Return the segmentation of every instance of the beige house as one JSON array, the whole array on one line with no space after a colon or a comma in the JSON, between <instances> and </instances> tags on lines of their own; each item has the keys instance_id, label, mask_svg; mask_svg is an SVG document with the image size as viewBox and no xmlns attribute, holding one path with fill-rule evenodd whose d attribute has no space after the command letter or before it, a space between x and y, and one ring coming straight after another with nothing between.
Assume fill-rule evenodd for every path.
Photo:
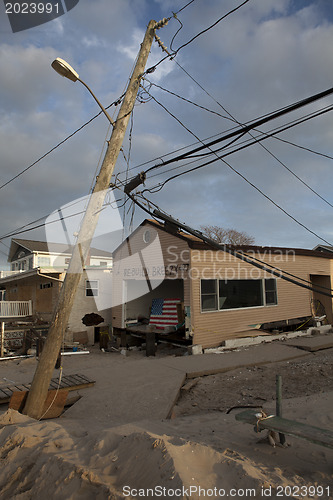
<instances>
[{"instance_id":1,"label":"beige house","mask_svg":"<svg viewBox=\"0 0 333 500\"><path fill-rule=\"evenodd\" d=\"M8 260L12 271L2 271L0 277L0 287L2 299L8 301L32 301L32 314L34 318L46 322L50 322L71 256L71 249L66 245L27 240L12 239ZM111 299L110 294L112 266L112 254L101 250L91 249L87 264L83 272L70 317L66 334L66 340L70 341L86 337L89 344L93 344L98 334L98 328L108 327L111 322ZM96 327L83 325L82 320L85 314L97 313L105 320Z\"/></svg>"},{"instance_id":2,"label":"beige house","mask_svg":"<svg viewBox=\"0 0 333 500\"><path fill-rule=\"evenodd\" d=\"M332 298L294 284L239 259L221 249L213 249L195 237L179 231L171 225L163 225L151 220L145 220L113 253L112 325L116 333L124 331L143 317L149 319L154 299L179 299L184 307L186 329L178 331L184 338L188 337L193 344L201 344L204 348L222 345L225 340L254 334L261 325L268 330L302 324L315 315L325 313L328 322L332 323ZM236 248L247 255L264 263L269 269L276 268L283 270L290 279L297 279L302 284L330 293L332 272L333 254L303 249L280 248L251 246Z\"/></svg>"}]
</instances>

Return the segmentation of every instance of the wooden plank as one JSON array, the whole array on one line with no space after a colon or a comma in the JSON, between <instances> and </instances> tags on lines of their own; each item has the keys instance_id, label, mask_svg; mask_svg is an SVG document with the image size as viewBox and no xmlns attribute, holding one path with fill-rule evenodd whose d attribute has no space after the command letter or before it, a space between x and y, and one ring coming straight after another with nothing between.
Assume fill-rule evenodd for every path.
<instances>
[{"instance_id":1,"label":"wooden plank","mask_svg":"<svg viewBox=\"0 0 333 500\"><path fill-rule=\"evenodd\" d=\"M13 391L9 390L9 392L7 386L6 388L2 387L1 389L0 387L0 398L5 397L5 398L10 397Z\"/></svg>"},{"instance_id":2,"label":"wooden plank","mask_svg":"<svg viewBox=\"0 0 333 500\"><path fill-rule=\"evenodd\" d=\"M58 384L59 386L58 382L57 382L53 379L51 379L50 383L49 388L57 390L55 389L58 389Z\"/></svg>"},{"instance_id":3,"label":"wooden plank","mask_svg":"<svg viewBox=\"0 0 333 500\"><path fill-rule=\"evenodd\" d=\"M92 380L83 375L79 374L76 374L72 376L74 377L81 381L80 383L88 383L92 382Z\"/></svg>"},{"instance_id":4,"label":"wooden plank","mask_svg":"<svg viewBox=\"0 0 333 500\"><path fill-rule=\"evenodd\" d=\"M46 400L44 404L41 420L59 417L63 411L66 401L68 394L68 390L49 390ZM22 412L28 395L28 391L18 391L13 393L9 403L9 408L13 409L17 411Z\"/></svg>"},{"instance_id":5,"label":"wooden plank","mask_svg":"<svg viewBox=\"0 0 333 500\"><path fill-rule=\"evenodd\" d=\"M27 389L24 385L18 384L14 384L16 385L11 388L15 391L26 391Z\"/></svg>"},{"instance_id":6,"label":"wooden plank","mask_svg":"<svg viewBox=\"0 0 333 500\"><path fill-rule=\"evenodd\" d=\"M23 409L27 398L28 392L29 391L16 391L18 392L13 392L9 402L9 408L10 408L19 412L22 412Z\"/></svg>"},{"instance_id":7,"label":"wooden plank","mask_svg":"<svg viewBox=\"0 0 333 500\"><path fill-rule=\"evenodd\" d=\"M49 390L61 390L65 389L69 391L77 390L82 389L93 386L96 382L83 375L77 374L71 375L63 376L59 388L59 377L53 378L50 382ZM5 387L7 386L0 387L0 404L4 404L9 402L11 397L13 393L18 391L25 392L30 390L31 384L18 384L10 387Z\"/></svg>"},{"instance_id":8,"label":"wooden plank","mask_svg":"<svg viewBox=\"0 0 333 500\"><path fill-rule=\"evenodd\" d=\"M251 424L258 427L259 431L265 429L270 430L306 440L316 444L330 448L333 448L333 432L329 430L305 424L295 421L275 416L263 419L259 419L256 415L258 412L251 410L247 410L240 413L235 416L236 420Z\"/></svg>"},{"instance_id":9,"label":"wooden plank","mask_svg":"<svg viewBox=\"0 0 333 500\"><path fill-rule=\"evenodd\" d=\"M78 384L86 383L89 382L89 379L84 379L86 378L79 376L81 375L74 374L76 375L71 375L70 377L73 382L73 383ZM69 377L70 376L66 377L69 378Z\"/></svg>"},{"instance_id":10,"label":"wooden plank","mask_svg":"<svg viewBox=\"0 0 333 500\"><path fill-rule=\"evenodd\" d=\"M73 379L72 381L71 376L67 376L63 375L61 380L61 384L65 385L63 386L71 387L77 384L74 382L73 384Z\"/></svg>"}]
</instances>

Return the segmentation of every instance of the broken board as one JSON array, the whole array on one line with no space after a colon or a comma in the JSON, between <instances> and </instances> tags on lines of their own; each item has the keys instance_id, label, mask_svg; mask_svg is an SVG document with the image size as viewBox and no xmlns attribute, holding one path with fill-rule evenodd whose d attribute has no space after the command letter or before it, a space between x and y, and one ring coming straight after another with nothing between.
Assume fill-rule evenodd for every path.
<instances>
[{"instance_id":1,"label":"broken board","mask_svg":"<svg viewBox=\"0 0 333 500\"><path fill-rule=\"evenodd\" d=\"M44 404L41 420L55 418L59 417L63 412L67 397L69 392L68 390L61 389L59 390L49 390L47 397ZM29 391L17 391L12 393L8 407L19 412L23 411Z\"/></svg>"},{"instance_id":2,"label":"broken board","mask_svg":"<svg viewBox=\"0 0 333 500\"><path fill-rule=\"evenodd\" d=\"M274 416L262 419L258 419L256 415L257 412L252 410L247 410L240 413L235 416L236 420L254 425L260 431L264 429L307 440L313 443L330 448L333 448L333 432L329 430L316 427L280 417Z\"/></svg>"},{"instance_id":3,"label":"broken board","mask_svg":"<svg viewBox=\"0 0 333 500\"><path fill-rule=\"evenodd\" d=\"M94 385L96 382L83 375L79 374L75 374L73 375L64 375L61 377L60 386L59 383L59 377L52 378L50 383L49 390L65 389L69 391L77 390L89 387ZM14 392L25 392L30 391L31 383L27 384L20 384L9 386L0 386L0 404L8 403L10 401L11 397Z\"/></svg>"}]
</instances>

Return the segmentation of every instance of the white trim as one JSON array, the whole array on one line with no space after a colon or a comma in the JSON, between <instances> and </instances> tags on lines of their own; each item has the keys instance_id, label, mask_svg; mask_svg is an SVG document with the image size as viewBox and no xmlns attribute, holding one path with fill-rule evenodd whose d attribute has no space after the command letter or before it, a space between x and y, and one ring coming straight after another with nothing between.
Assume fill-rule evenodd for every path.
<instances>
[{"instance_id":1,"label":"white trim","mask_svg":"<svg viewBox=\"0 0 333 500\"><path fill-rule=\"evenodd\" d=\"M85 297L91 298L98 297L99 295L99 288L100 282L99 284L99 279L85 279ZM87 283L92 283L90 282L95 282L97 283L97 287L93 287L87 288ZM97 290L97 294L88 295L87 292L89 290Z\"/></svg>"}]
</instances>

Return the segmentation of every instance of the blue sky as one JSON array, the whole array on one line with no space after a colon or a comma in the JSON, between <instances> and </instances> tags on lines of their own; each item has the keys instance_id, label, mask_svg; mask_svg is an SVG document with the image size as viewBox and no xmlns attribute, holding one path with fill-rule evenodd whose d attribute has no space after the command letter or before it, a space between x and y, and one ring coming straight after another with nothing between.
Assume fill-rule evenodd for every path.
<instances>
[{"instance_id":1,"label":"blue sky","mask_svg":"<svg viewBox=\"0 0 333 500\"><path fill-rule=\"evenodd\" d=\"M150 81L215 113L203 110L154 86L150 90L151 94L184 124L185 128L153 100L137 103L134 110L132 134L127 133L124 143L124 153L134 174L140 171L139 165L196 142L224 132L232 126L231 121L218 115L232 114L237 121L243 123L321 91L332 86L333 52L333 8L329 1L251 0L247 4L181 50L173 61L163 61L149 77ZM67 60L93 90L105 106L117 99L123 92L149 20L170 17L188 2L176 0L80 0L79 4L64 16L41 26L13 34L0 3L0 24L0 147L1 161L0 184L6 183L78 128L98 112L97 105L83 86L60 77L51 68L51 62L57 56ZM147 197L171 215L194 227L211 224L238 229L254 236L257 244L312 248L322 241L292 220L222 162L218 161L210 166L185 175L167 183L158 193L146 193ZM94 179L109 131L106 117L100 116L75 136L1 190L1 237L88 194ZM269 153L257 144L228 157L229 164L301 223L327 241L333 243L332 207L313 193L287 170L285 165L332 205L332 160L273 138L263 142ZM184 26L174 40L173 49L177 48L242 2L211 0L195 0L177 16ZM327 155L332 155L333 115L328 113L280 134L282 139ZM331 96L263 127L265 131L333 103ZM137 208L133 216L128 204L118 209L126 227L133 218L135 226L147 216ZM173 18L158 34L168 48L180 24ZM104 232L112 232L112 221L119 218L112 203L103 212ZM152 188L173 174L159 168L157 177L148 176L145 187ZM124 156L120 154L113 181L124 180L127 166ZM152 66L164 56L155 42L147 66ZM11 238L1 239L0 265L4 266ZM44 228L16 236L29 239L46 239ZM120 200L124 195L117 189L114 196ZM110 236L104 244L113 246Z\"/></svg>"}]
</instances>

